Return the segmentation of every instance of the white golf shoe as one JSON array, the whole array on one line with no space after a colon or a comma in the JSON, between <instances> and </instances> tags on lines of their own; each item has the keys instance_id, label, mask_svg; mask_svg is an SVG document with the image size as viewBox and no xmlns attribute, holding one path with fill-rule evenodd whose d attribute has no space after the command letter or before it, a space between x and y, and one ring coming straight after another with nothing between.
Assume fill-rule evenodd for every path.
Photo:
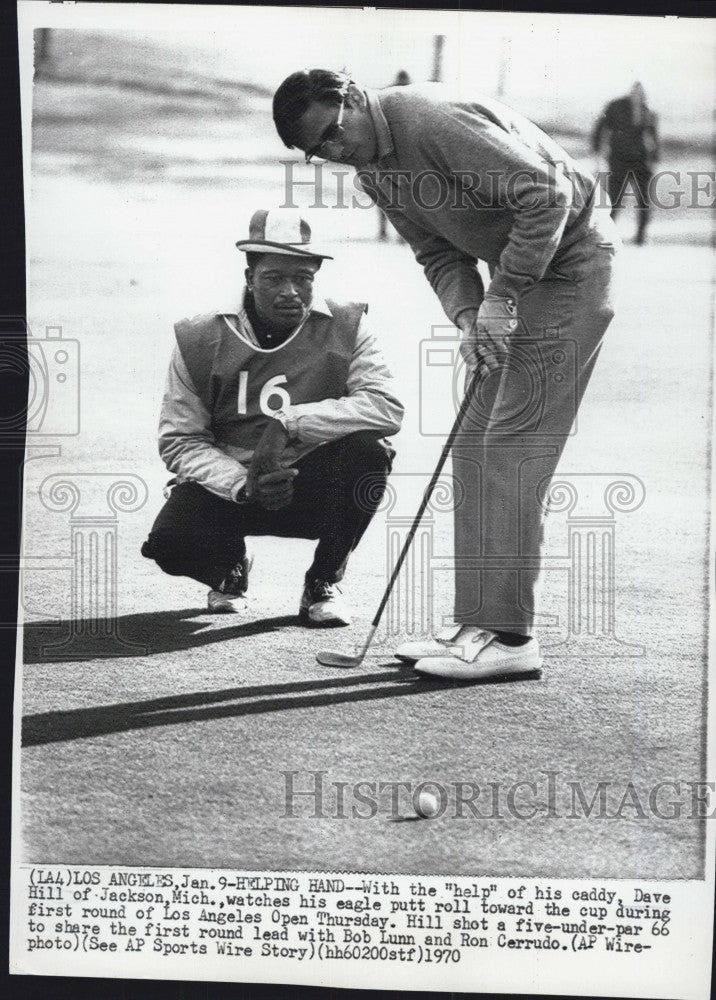
<instances>
[{"instance_id":1,"label":"white golf shoe","mask_svg":"<svg viewBox=\"0 0 716 1000\"><path fill-rule=\"evenodd\" d=\"M475 680L531 674L540 671L542 664L537 638L531 637L522 646L510 646L500 642L493 632L470 626L463 626L451 641L438 643L442 648L440 653L428 653L414 663L414 668L418 673L430 676L460 680Z\"/></svg>"},{"instance_id":2,"label":"white golf shoe","mask_svg":"<svg viewBox=\"0 0 716 1000\"><path fill-rule=\"evenodd\" d=\"M413 663L425 657L450 655L453 642L465 626L455 624L445 628L434 636L429 636L422 640L411 641L401 644L395 651L395 656L402 661Z\"/></svg>"}]
</instances>

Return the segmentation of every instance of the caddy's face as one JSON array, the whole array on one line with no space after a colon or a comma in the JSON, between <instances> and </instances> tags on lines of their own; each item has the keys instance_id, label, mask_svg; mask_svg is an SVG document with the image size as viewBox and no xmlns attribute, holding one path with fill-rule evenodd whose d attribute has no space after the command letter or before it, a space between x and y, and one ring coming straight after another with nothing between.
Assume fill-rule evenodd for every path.
<instances>
[{"instance_id":1,"label":"caddy's face","mask_svg":"<svg viewBox=\"0 0 716 1000\"><path fill-rule=\"evenodd\" d=\"M320 147L324 134L336 123L339 110L337 106L313 102L301 118L301 141L298 146L305 152L316 150L315 155L319 158L360 168L374 161L377 151L377 141L372 121L365 105L361 105L349 95L345 100L345 106L341 123L343 131L340 139Z\"/></svg>"},{"instance_id":2,"label":"caddy's face","mask_svg":"<svg viewBox=\"0 0 716 1000\"><path fill-rule=\"evenodd\" d=\"M253 294L256 310L263 321L279 330L289 330L295 328L311 305L313 297L313 283L319 264L316 260L280 254L265 254L252 270L246 272L247 287Z\"/></svg>"}]
</instances>

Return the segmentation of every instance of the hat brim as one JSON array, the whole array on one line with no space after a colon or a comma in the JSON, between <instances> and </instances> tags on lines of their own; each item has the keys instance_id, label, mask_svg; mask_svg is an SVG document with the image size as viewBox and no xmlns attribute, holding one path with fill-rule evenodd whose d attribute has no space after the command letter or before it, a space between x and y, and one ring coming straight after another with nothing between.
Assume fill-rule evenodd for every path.
<instances>
[{"instance_id":1,"label":"hat brim","mask_svg":"<svg viewBox=\"0 0 716 1000\"><path fill-rule=\"evenodd\" d=\"M313 249L307 250L291 244L285 244L268 241L242 240L235 244L238 249L244 252L264 253L293 256L305 258L330 259L335 259L331 256Z\"/></svg>"}]
</instances>

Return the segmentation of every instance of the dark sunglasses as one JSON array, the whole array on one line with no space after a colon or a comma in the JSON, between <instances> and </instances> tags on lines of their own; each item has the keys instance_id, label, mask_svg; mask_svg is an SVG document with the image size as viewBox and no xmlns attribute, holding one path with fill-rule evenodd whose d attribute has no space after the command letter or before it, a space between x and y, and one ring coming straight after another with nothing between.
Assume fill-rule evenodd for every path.
<instances>
[{"instance_id":1,"label":"dark sunglasses","mask_svg":"<svg viewBox=\"0 0 716 1000\"><path fill-rule=\"evenodd\" d=\"M310 163L314 156L319 156L326 146L340 146L344 139L344 128L342 124L344 114L345 106L346 93L344 92L341 99L341 103L338 116L336 122L328 126L324 131L319 142L309 150L305 152L305 157L306 163Z\"/></svg>"}]
</instances>

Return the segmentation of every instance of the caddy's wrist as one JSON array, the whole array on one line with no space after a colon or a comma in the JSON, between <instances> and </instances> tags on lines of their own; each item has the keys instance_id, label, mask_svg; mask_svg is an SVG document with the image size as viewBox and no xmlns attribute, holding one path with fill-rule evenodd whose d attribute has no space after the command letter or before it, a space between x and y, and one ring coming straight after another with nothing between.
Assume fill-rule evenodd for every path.
<instances>
[{"instance_id":1,"label":"caddy's wrist","mask_svg":"<svg viewBox=\"0 0 716 1000\"><path fill-rule=\"evenodd\" d=\"M291 441L295 436L295 421L284 409L280 409L273 412L272 416L281 426Z\"/></svg>"}]
</instances>

